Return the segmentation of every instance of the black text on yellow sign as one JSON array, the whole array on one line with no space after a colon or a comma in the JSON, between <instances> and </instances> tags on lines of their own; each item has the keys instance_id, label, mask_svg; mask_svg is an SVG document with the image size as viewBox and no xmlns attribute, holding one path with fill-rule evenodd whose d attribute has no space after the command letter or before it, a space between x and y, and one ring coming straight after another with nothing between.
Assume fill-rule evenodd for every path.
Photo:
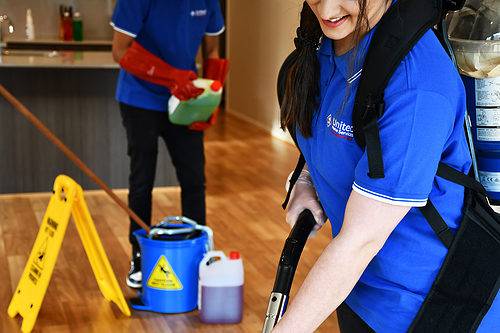
<instances>
[{"instance_id":1,"label":"black text on yellow sign","mask_svg":"<svg viewBox=\"0 0 500 333\"><path fill-rule=\"evenodd\" d=\"M14 317L19 313L23 318L21 330L26 333L33 329L54 269L70 217L72 215L95 276L99 288L106 299L115 303L125 315L130 316L130 311L119 286L96 230L86 204L83 197L83 189L69 177L61 175L56 178L54 185L54 193L51 198L30 255L8 308L9 317Z\"/></svg>"},{"instance_id":2,"label":"black text on yellow sign","mask_svg":"<svg viewBox=\"0 0 500 333\"><path fill-rule=\"evenodd\" d=\"M182 290L183 288L182 284L172 268L166 257L162 255L158 260L153 269L147 281L147 286L155 289L168 290Z\"/></svg>"}]
</instances>

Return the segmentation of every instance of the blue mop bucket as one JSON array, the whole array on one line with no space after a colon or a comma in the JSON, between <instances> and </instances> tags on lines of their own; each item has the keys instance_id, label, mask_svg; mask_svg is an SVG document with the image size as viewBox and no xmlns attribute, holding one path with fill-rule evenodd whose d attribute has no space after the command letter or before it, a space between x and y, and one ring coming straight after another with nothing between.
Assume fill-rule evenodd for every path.
<instances>
[{"instance_id":1,"label":"blue mop bucket","mask_svg":"<svg viewBox=\"0 0 500 333\"><path fill-rule=\"evenodd\" d=\"M166 218L159 224L151 229L149 235L142 229L134 232L141 250L142 288L138 298L131 301L132 309L164 313L180 313L192 311L197 307L198 295L199 265L205 253L213 248L213 235L210 228L196 224L193 220L183 217L176 216Z\"/></svg>"}]
</instances>

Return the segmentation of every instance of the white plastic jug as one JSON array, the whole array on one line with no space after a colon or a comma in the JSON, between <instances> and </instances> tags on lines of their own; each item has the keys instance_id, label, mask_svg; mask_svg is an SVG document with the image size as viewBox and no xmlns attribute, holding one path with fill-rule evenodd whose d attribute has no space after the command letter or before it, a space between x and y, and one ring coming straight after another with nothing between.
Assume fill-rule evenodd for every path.
<instances>
[{"instance_id":1,"label":"white plastic jug","mask_svg":"<svg viewBox=\"0 0 500 333\"><path fill-rule=\"evenodd\" d=\"M200 278L199 289L199 302L200 318L202 322L216 324L229 324L241 322L243 313L243 295L244 273L242 260L238 252L231 252L229 258L221 251L209 251L205 255L199 266L199 274Z\"/></svg>"},{"instance_id":2,"label":"white plastic jug","mask_svg":"<svg viewBox=\"0 0 500 333\"><path fill-rule=\"evenodd\" d=\"M207 79L197 79L193 81L194 86L204 89L204 92L196 98L185 101L181 101L176 97L172 95L169 100L168 107L169 118L172 123L178 125L189 125L195 122L203 122L207 121L220 104L223 88L221 82Z\"/></svg>"}]
</instances>

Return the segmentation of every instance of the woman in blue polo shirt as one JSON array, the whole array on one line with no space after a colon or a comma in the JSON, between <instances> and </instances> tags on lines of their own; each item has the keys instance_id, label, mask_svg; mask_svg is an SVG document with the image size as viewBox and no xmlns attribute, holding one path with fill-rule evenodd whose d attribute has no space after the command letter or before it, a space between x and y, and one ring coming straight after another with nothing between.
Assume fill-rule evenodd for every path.
<instances>
[{"instance_id":1,"label":"woman in blue polo shirt","mask_svg":"<svg viewBox=\"0 0 500 333\"><path fill-rule=\"evenodd\" d=\"M274 332L312 332L336 309L341 332L406 332L423 302L440 268L447 251L416 207L423 207L430 198L450 228L456 230L461 219L464 191L462 186L434 177L441 161L467 174L471 164L463 127L465 107L465 93L459 75L432 31L426 33L400 64L385 90L385 112L379 120L380 136L386 177L378 179L369 178L367 154L356 143L353 137L352 110L364 58L376 24L391 5L392 0L306 0L301 15L301 29L314 40L321 40L318 52L314 52L315 45L298 45L307 48L290 68L282 111L282 125L296 127L298 144L306 160L306 166L292 191L286 221L294 225L299 213L306 208L312 210L319 227L329 218L334 238L317 261ZM478 332L500 332L500 302L497 298L481 323Z\"/></svg>"},{"instance_id":2,"label":"woman in blue polo shirt","mask_svg":"<svg viewBox=\"0 0 500 333\"><path fill-rule=\"evenodd\" d=\"M128 153L130 157L129 198L129 207L148 224L151 219L151 195L154 184L159 136L164 140L175 168L181 188L182 214L201 224L205 224L205 186L203 132L170 123L167 113L167 104L172 92L164 86L143 80L128 71L121 69L119 76L116 94L128 140ZM218 0L118 0L111 23L115 31L113 41L113 54L116 61L120 63L135 40L137 51L139 43L141 52L160 59L169 68L179 73L192 73L183 80L189 82L197 76L189 71L196 71L195 58L201 43L204 43L204 59L218 58L218 35L224 31L224 22ZM142 275L140 271L140 254L138 244L132 234L138 227L136 223L131 221L129 238L133 248L131 267L127 280L128 285L135 288L141 288ZM197 95L182 95L188 99Z\"/></svg>"}]
</instances>

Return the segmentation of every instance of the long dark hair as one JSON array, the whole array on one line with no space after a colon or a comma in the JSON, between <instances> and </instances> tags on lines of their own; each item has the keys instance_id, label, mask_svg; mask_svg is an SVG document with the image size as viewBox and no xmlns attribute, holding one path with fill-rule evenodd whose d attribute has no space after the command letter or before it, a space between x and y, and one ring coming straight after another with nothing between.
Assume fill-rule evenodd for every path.
<instances>
[{"instance_id":1,"label":"long dark hair","mask_svg":"<svg viewBox=\"0 0 500 333\"><path fill-rule=\"evenodd\" d=\"M284 83L284 93L281 105L281 126L283 129L297 126L304 137L311 137L311 123L318 104L320 70L316 52L320 39L323 35L318 19L305 0L304 2L300 16L300 25L297 31L297 37L295 40L296 49L286 69L287 72ZM358 0L359 8L359 15L357 20L353 38L356 46L361 38L363 33L368 29L368 19L366 14L367 0ZM356 54L355 50L350 62L350 69L353 70Z\"/></svg>"}]
</instances>

